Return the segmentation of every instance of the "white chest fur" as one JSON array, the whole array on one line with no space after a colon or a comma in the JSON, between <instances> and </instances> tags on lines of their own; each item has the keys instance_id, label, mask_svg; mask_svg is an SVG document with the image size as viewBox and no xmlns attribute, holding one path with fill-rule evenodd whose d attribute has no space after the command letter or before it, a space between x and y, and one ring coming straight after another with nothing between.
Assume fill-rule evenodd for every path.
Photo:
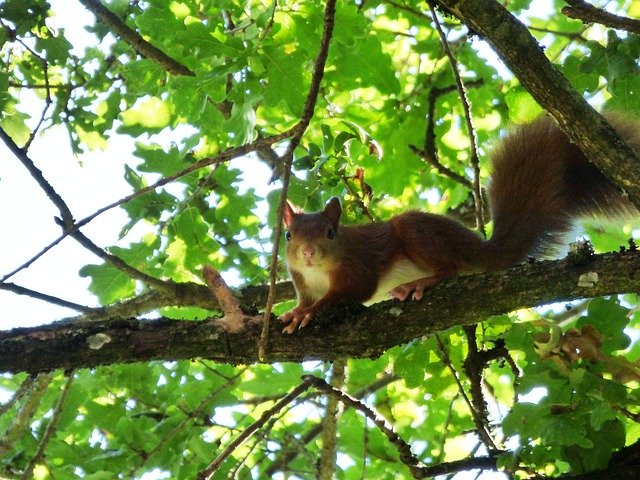
<instances>
[{"instance_id":1,"label":"white chest fur","mask_svg":"<svg viewBox=\"0 0 640 480\"><path fill-rule=\"evenodd\" d=\"M306 291L309 296L315 301L320 299L329 291L330 285L330 278L328 273L322 269L303 266L301 267L297 267L297 271L302 275L305 284L307 288Z\"/></svg>"},{"instance_id":2,"label":"white chest fur","mask_svg":"<svg viewBox=\"0 0 640 480\"><path fill-rule=\"evenodd\" d=\"M371 305L371 304L390 299L389 292L398 285L432 275L432 273L419 268L407 258L403 258L396 261L390 270L381 277L376 291L370 299L365 302L365 305Z\"/></svg>"}]
</instances>

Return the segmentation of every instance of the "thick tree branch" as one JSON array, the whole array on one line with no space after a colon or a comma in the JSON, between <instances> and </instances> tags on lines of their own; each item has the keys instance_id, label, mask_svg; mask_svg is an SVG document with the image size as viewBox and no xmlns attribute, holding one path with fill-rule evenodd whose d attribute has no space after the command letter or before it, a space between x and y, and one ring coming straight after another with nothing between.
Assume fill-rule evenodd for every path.
<instances>
[{"instance_id":1,"label":"thick tree branch","mask_svg":"<svg viewBox=\"0 0 640 480\"><path fill-rule=\"evenodd\" d=\"M437 0L437 4L457 17L476 33L486 40L541 106L552 115L569 138L579 146L592 162L628 194L633 203L640 208L640 185L637 181L640 176L640 162L632 149L622 141L605 119L593 109L579 93L574 90L568 80L546 57L543 50L524 25L499 3L494 0Z\"/></svg>"},{"instance_id":2,"label":"thick tree branch","mask_svg":"<svg viewBox=\"0 0 640 480\"><path fill-rule=\"evenodd\" d=\"M386 349L453 326L469 324L481 318L548 303L640 291L640 253L634 252L599 255L577 264L566 259L519 266L506 270L455 278L436 286L419 302L382 302L371 307L345 306L326 311L304 329L293 335L282 335L279 324L271 322L269 348L266 353L266 361L300 361L314 359L331 360L347 357L372 357L382 354ZM139 361L187 359L197 357L235 364L246 364L258 361L256 346L260 337L260 326L251 326L236 334L229 334L214 322L179 321L161 318L154 320L130 318L117 318L104 321L85 323L59 323L33 328L20 328L0 333L0 372L39 372L62 368L90 368L98 365ZM597 273L597 280L591 283L584 281L583 274Z\"/></svg>"},{"instance_id":3,"label":"thick tree branch","mask_svg":"<svg viewBox=\"0 0 640 480\"><path fill-rule=\"evenodd\" d=\"M211 310L220 310L220 305L207 286L191 282L187 283L174 283L174 290L170 292L154 290L150 290L130 299L111 305L95 308L80 316L64 319L63 322L68 324L73 322L84 323L113 318L126 318L140 315L168 305L177 306L196 306ZM249 285L236 290L235 294L243 305L261 308L267 303L268 287L264 285L253 286ZM276 283L276 303L292 299L296 295L292 283L287 281Z\"/></svg>"},{"instance_id":4,"label":"thick tree branch","mask_svg":"<svg viewBox=\"0 0 640 480\"><path fill-rule=\"evenodd\" d=\"M562 8L562 13L570 18L582 20L587 23L599 23L611 28L623 30L640 35L640 20L632 18L617 15L596 7L582 0L565 0L569 5Z\"/></svg>"}]
</instances>

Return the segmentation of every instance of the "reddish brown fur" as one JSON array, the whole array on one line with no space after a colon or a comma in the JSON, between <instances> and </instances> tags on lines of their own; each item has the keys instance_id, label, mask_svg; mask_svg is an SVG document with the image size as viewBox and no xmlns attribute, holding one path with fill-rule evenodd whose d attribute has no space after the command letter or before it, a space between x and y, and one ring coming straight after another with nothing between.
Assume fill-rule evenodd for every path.
<instances>
[{"instance_id":1,"label":"reddish brown fur","mask_svg":"<svg viewBox=\"0 0 640 480\"><path fill-rule=\"evenodd\" d=\"M365 302L374 294L382 277L400 260L407 259L424 272L425 277L399 286L391 291L394 297L404 299L413 289L420 298L422 289L461 272L470 273L503 268L524 261L527 256L545 253L559 243L576 216L597 214L611 216L627 213L637 214L637 210L618 193L618 189L597 170L560 130L550 117L544 116L530 124L515 128L497 147L492 156L493 174L488 193L493 223L493 234L488 242L455 220L442 216L419 212L410 212L399 215L386 222L355 226L339 226L341 208L337 199L332 199L321 213L303 214L288 203L285 213L285 224L291 237L287 244L287 261L298 294L299 306L283 315L283 320L292 322L284 329L290 333L298 326L304 326L318 309L327 304L349 301ZM640 138L637 121L610 113L607 118L631 147L640 153ZM312 280L328 285L326 291L319 292L305 282L305 272Z\"/></svg>"},{"instance_id":2,"label":"reddish brown fur","mask_svg":"<svg viewBox=\"0 0 640 480\"><path fill-rule=\"evenodd\" d=\"M566 136L549 116L543 116L532 123L515 128L501 143L492 154L492 175L488 193L494 227L482 267L487 270L503 268L524 261L528 255L543 255L562 242L574 219L579 216L596 215L611 217L623 214L637 214L636 210L619 192L616 186L603 175ZM607 118L622 137L631 147L640 153L640 140L637 121L628 119L619 114L606 114Z\"/></svg>"}]
</instances>

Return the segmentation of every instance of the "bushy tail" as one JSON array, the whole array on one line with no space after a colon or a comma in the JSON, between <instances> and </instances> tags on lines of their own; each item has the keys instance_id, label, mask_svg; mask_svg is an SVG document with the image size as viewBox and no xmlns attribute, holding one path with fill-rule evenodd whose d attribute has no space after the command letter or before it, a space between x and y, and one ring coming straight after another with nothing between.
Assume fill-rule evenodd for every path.
<instances>
[{"instance_id":1,"label":"bushy tail","mask_svg":"<svg viewBox=\"0 0 640 480\"><path fill-rule=\"evenodd\" d=\"M564 238L576 217L593 215L611 217L638 213L634 206L620 194L618 188L600 172L568 138L549 116L543 116L532 123L518 127L507 136L495 150L492 157L493 172L488 192L493 222L493 233L487 244L487 269L496 269L520 263L530 255L538 256L550 253ZM640 123L618 114L605 114L607 119L629 145L640 155Z\"/></svg>"}]
</instances>

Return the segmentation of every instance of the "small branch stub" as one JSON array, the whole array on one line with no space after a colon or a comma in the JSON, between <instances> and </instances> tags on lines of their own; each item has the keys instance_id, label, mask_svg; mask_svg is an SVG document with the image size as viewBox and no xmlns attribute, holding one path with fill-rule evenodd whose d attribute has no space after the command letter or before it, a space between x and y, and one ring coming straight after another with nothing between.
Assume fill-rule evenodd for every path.
<instances>
[{"instance_id":1,"label":"small branch stub","mask_svg":"<svg viewBox=\"0 0 640 480\"><path fill-rule=\"evenodd\" d=\"M248 323L262 323L262 317L248 315L244 313L237 299L220 274L217 270L210 266L203 266L203 277L207 285L219 303L224 316L221 318L211 320L216 324L223 328L228 333L237 333L243 330Z\"/></svg>"}]
</instances>

